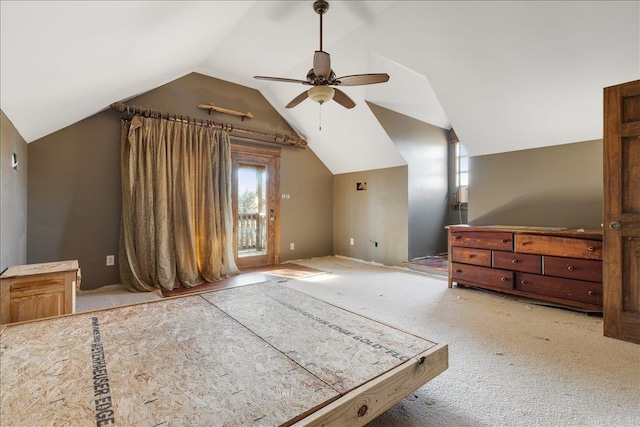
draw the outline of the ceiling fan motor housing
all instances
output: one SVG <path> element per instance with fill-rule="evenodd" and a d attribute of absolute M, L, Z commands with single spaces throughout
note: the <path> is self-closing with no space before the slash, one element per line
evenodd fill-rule
<path fill-rule="evenodd" d="M 321 15 L 325 14 L 329 8 L 329 4 L 327 1 L 323 0 L 316 0 L 313 5 L 315 12 Z"/>

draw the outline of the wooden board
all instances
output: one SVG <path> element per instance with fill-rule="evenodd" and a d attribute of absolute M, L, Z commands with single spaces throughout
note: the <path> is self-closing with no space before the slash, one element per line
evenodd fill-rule
<path fill-rule="evenodd" d="M 355 425 L 363 424 L 447 368 L 447 348 L 346 311 L 275 283 L 264 283 L 197 295 L 179 297 L 129 306 L 44 320 L 9 325 L 0 332 L 0 425 L 257 425 L 262 426 L 321 423 L 328 417 L 359 420 Z"/>
<path fill-rule="evenodd" d="M 71 271 L 75 271 L 79 268 L 77 260 L 70 260 L 68 261 L 53 262 L 47 263 L 33 264 L 13 266 L 6 269 L 0 276 L 0 278 L 8 278 L 22 276 L 62 272 Z"/>

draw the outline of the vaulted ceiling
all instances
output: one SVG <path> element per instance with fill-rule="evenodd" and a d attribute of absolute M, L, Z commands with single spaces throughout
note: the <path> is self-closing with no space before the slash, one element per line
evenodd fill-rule
<path fill-rule="evenodd" d="M 304 79 L 319 45 L 319 17 L 312 9 L 313 1 L 219 1 L 41 2 L 1 1 L 0 106 L 28 143 L 94 114 L 116 102 L 140 94 L 194 71 L 259 90 L 310 146 L 333 173 L 390 167 L 406 163 L 368 107 L 366 101 L 448 130 L 452 125 L 470 155 L 481 155 L 602 138 L 602 88 L 640 78 L 640 1 L 332 1 L 324 20 L 324 50 L 331 54 L 332 66 L 338 76 L 383 71 L 391 76 L 389 83 L 343 89 L 358 105 L 350 111 L 331 101 L 321 107 L 308 99 L 292 109 L 282 107 L 308 87 L 299 84 L 266 82 L 253 79 L 254 74 Z"/>

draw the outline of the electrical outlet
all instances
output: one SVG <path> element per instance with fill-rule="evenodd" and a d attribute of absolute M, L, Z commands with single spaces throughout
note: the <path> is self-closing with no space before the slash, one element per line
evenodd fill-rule
<path fill-rule="evenodd" d="M 354 245 L 354 238 L 350 238 L 350 245 Z"/>
<path fill-rule="evenodd" d="M 295 248 L 295 247 L 294 243 L 290 243 L 290 250 L 294 250 Z"/>
<path fill-rule="evenodd" d="M 113 266 L 115 262 L 115 255 L 110 255 L 106 256 L 106 266 Z"/>

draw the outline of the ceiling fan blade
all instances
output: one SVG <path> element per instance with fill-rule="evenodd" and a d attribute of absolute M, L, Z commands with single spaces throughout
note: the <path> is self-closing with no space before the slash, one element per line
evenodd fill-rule
<path fill-rule="evenodd" d="M 296 106 L 303 101 L 308 97 L 307 91 L 305 91 L 296 97 L 285 106 L 285 108 L 292 108 Z"/>
<path fill-rule="evenodd" d="M 352 75 L 340 77 L 336 79 L 336 83 L 331 83 L 334 84 L 344 86 L 352 86 L 374 84 L 387 82 L 389 79 L 389 75 L 385 73 L 378 73 L 376 74 L 366 74 Z"/>
<path fill-rule="evenodd" d="M 310 84 L 308 81 L 304 80 L 293 79 L 287 78 L 272 77 L 262 76 L 254 76 L 255 79 L 262 80 L 281 82 L 299 83 L 308 85 Z"/>
<path fill-rule="evenodd" d="M 313 70 L 315 75 L 322 80 L 326 81 L 329 77 L 331 72 L 330 56 L 327 52 L 321 51 L 315 51 L 313 63 Z"/>
<path fill-rule="evenodd" d="M 347 95 L 342 91 L 336 88 L 334 88 L 334 95 L 333 100 L 335 101 L 344 107 L 348 109 L 355 107 L 355 102 Z"/>

